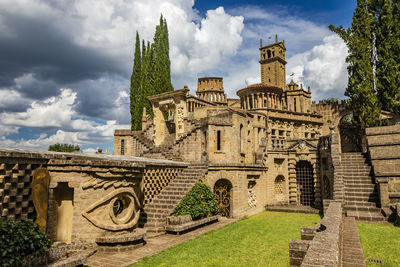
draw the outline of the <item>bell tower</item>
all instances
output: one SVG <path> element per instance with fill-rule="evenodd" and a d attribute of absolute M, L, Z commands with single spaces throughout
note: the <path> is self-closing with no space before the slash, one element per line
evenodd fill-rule
<path fill-rule="evenodd" d="M 286 85 L 286 66 L 285 54 L 286 50 L 285 46 L 284 41 L 278 42 L 278 37 L 276 34 L 275 38 L 275 42 L 264 47 L 260 39 L 260 60 L 259 62 L 261 66 L 261 81 L 262 83 L 275 85 L 285 91 Z"/>

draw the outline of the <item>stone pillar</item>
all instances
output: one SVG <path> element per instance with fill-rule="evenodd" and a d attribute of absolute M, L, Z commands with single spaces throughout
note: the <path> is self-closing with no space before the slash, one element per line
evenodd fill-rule
<path fill-rule="evenodd" d="M 380 200 L 381 208 L 388 208 L 390 204 L 389 199 L 388 180 L 390 180 L 386 177 L 381 177 L 383 178 L 377 178 L 376 180 L 378 184 L 379 196 Z"/>
<path fill-rule="evenodd" d="M 164 115 L 162 111 L 161 111 L 159 107 L 154 107 L 153 105 L 154 121 L 154 141 L 156 146 L 163 144 L 164 138 L 167 134 L 167 129 L 166 124 L 164 119 Z"/>
<path fill-rule="evenodd" d="M 289 178 L 288 176 L 289 184 L 289 191 L 288 189 L 289 195 L 289 204 L 298 204 L 297 197 L 297 189 L 296 170 L 296 159 L 294 158 L 289 158 L 288 161 L 288 172 Z"/>

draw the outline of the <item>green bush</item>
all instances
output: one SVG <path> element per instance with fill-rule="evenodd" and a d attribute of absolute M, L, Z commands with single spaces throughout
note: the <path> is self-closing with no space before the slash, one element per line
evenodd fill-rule
<path fill-rule="evenodd" d="M 214 215 L 218 212 L 218 204 L 216 199 L 209 186 L 201 183 L 196 183 L 194 187 L 191 190 L 174 209 L 173 216 L 178 216 L 190 214 L 193 220 L 199 219 L 207 217 Z"/>
<path fill-rule="evenodd" d="M 44 254 L 50 246 L 50 241 L 47 234 L 40 231 L 38 225 L 30 221 L 13 221 L 0 219 L 0 266 L 8 266 L 17 265 L 21 259 L 28 255 L 32 255 L 36 256 Z"/>

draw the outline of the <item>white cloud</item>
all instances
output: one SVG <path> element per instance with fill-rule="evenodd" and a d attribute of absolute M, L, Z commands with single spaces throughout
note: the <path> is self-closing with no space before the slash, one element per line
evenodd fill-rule
<path fill-rule="evenodd" d="M 0 5 L 0 34 L 12 36 L 16 34 L 4 21 L 10 14 L 16 17 L 36 18 L 50 23 L 58 32 L 55 38 L 62 37 L 91 52 L 101 53 L 115 60 L 124 72 L 116 74 L 105 71 L 94 78 L 90 77 L 76 83 L 59 86 L 49 77 L 44 78 L 33 74 L 32 70 L 28 70 L 15 79 L 15 86 L 0 89 L 0 146 L 47 149 L 48 145 L 58 142 L 91 145 L 93 150 L 99 144 L 111 142 L 115 128 L 129 128 L 129 125 L 117 125 L 129 122 L 129 78 L 132 66 L 135 32 L 139 32 L 141 38 L 151 41 L 161 12 L 166 19 L 169 26 L 171 70 L 174 86 L 177 90 L 187 83 L 191 88 L 193 93 L 196 88 L 197 76 L 223 76 L 225 89 L 229 97 L 236 97 L 236 91 L 251 83 L 256 83 L 260 81 L 259 53 L 258 49 L 260 37 L 264 39 L 264 44 L 271 40 L 267 38 L 278 32 L 280 40 L 285 39 L 288 52 L 288 74 L 293 71 L 297 75 L 296 79 L 312 87 L 314 98 L 336 93 L 342 95 L 347 79 L 344 60 L 346 53 L 344 44 L 336 37 L 332 36 L 326 27 L 286 13 L 254 7 L 249 7 L 226 10 L 222 7 L 207 11 L 205 17 L 200 17 L 194 6 L 194 0 L 75 0 L 71 1 L 19 0 L 1 0 Z M 21 127 L 31 127 L 42 130 L 51 129 L 53 134 L 43 134 L 38 137 L 14 140 L 7 139 L 7 135 L 18 132 Z M 42 98 L 32 97 L 32 93 L 39 94 L 40 90 Z M 59 90 L 63 87 L 71 88 Z"/>
<path fill-rule="evenodd" d="M 288 70 L 287 74 L 293 73 L 295 74 L 293 78 L 296 82 L 303 83 L 307 86 L 311 86 L 311 88 L 315 98 L 321 98 L 325 96 L 331 96 L 339 98 L 344 98 L 344 91 L 347 85 L 347 65 L 345 62 L 348 52 L 345 43 L 336 35 L 329 35 L 323 39 L 323 43 L 315 46 L 311 49 L 303 53 L 294 56 L 288 59 Z"/>

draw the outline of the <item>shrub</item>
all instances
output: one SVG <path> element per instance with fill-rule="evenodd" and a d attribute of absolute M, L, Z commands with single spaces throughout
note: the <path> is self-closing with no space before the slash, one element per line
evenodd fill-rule
<path fill-rule="evenodd" d="M 174 209 L 173 216 L 178 216 L 190 214 L 193 220 L 199 219 L 207 217 L 214 215 L 218 212 L 218 204 L 216 199 L 209 186 L 201 183 L 196 183 L 194 187 L 190 191 Z"/>
<path fill-rule="evenodd" d="M 13 221 L 0 219 L 0 266 L 10 266 L 17 265 L 19 261 L 28 255 L 32 255 L 36 256 L 44 254 L 50 246 L 50 241 L 47 234 L 40 231 L 38 225 L 30 221 Z"/>

